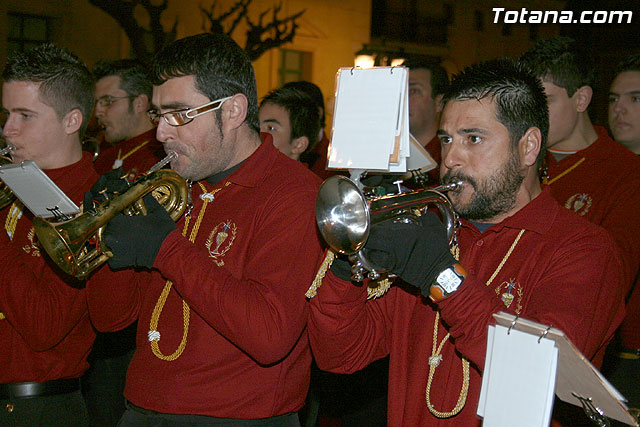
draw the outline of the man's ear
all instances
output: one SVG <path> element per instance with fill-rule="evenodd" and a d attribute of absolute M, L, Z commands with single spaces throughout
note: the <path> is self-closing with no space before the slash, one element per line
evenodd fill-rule
<path fill-rule="evenodd" d="M 230 99 L 224 102 L 222 106 L 223 127 L 227 126 L 230 129 L 238 129 L 245 121 L 248 110 L 248 100 L 244 94 L 236 94 Z"/>
<path fill-rule="evenodd" d="M 141 94 L 139 95 L 133 99 L 132 103 L 133 107 L 135 113 L 146 113 L 146 112 L 149 108 L 149 99 L 147 95 L 145 94 Z"/>
<path fill-rule="evenodd" d="M 70 111 L 63 117 L 62 122 L 66 134 L 71 135 L 79 131 L 82 126 L 83 119 L 83 115 L 81 111 L 77 108 Z"/>
<path fill-rule="evenodd" d="M 571 98 L 573 99 L 576 106 L 576 111 L 581 113 L 586 111 L 591 101 L 593 94 L 593 89 L 589 86 L 583 86 L 578 88 L 574 94 Z"/>
<path fill-rule="evenodd" d="M 441 113 L 443 108 L 442 102 L 443 98 L 443 94 L 439 94 L 434 98 L 435 104 L 436 109 L 435 110 L 437 114 Z"/>
<path fill-rule="evenodd" d="M 309 141 L 308 137 L 304 136 L 302 136 L 292 140 L 290 146 L 291 144 L 291 150 L 292 154 L 296 154 L 300 155 L 301 154 L 306 150 L 309 145 Z"/>
<path fill-rule="evenodd" d="M 529 167 L 536 164 L 538 155 L 542 145 L 542 135 L 540 129 L 536 127 L 530 127 L 525 133 L 518 143 L 518 148 L 521 161 L 524 166 Z"/>

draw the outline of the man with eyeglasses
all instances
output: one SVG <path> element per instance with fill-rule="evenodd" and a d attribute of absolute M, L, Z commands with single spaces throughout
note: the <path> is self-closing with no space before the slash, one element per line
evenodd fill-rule
<path fill-rule="evenodd" d="M 83 426 L 88 424 L 87 410 L 82 397 L 79 378 L 88 367 L 87 360 L 95 335 L 88 316 L 84 283 L 66 275 L 56 268 L 42 251 L 33 231 L 33 215 L 18 199 L 0 210 L 2 229 L 0 233 L 0 327 L 0 426 Z M 90 155 L 82 151 L 80 140 L 87 126 L 93 107 L 93 79 L 87 67 L 74 54 L 50 44 L 45 44 L 26 52 L 16 54 L 8 60 L 2 74 L 2 108 L 7 120 L 3 127 L 4 136 L 11 151 L 12 162 L 33 161 L 78 205 L 84 193 L 98 177 L 93 169 Z"/>
<path fill-rule="evenodd" d="M 135 60 L 124 59 L 98 62 L 92 71 L 96 80 L 95 97 L 96 101 L 95 114 L 102 129 L 104 138 L 108 144 L 101 151 L 93 166 L 100 175 L 112 169 L 122 167 L 130 181 L 164 157 L 162 145 L 155 137 L 155 127 L 147 115 L 152 94 L 152 85 L 144 65 Z"/>
<path fill-rule="evenodd" d="M 286 157 L 273 146 L 270 135 L 260 139 L 256 87 L 253 68 L 247 54 L 227 35 L 206 33 L 177 40 L 158 51 L 153 62 L 153 110 L 150 114 L 157 123 L 157 136 L 167 152 L 178 154 L 171 164 L 172 169 L 188 180 L 190 207 L 176 225 L 162 208 L 147 197 L 148 216 L 116 216 L 105 228 L 105 242 L 115 255 L 109 260 L 112 268 L 137 268 L 122 271 L 131 278 L 110 283 L 98 280 L 90 280 L 88 302 L 92 320 L 99 330 L 116 330 L 138 320 L 137 349 L 128 370 L 125 392 L 127 407 L 119 426 L 194 424 L 236 426 L 299 426 L 297 411 L 303 406 L 309 382 L 311 357 L 306 330 L 308 307 L 303 293 L 313 280 L 323 253 L 316 232 L 314 209 L 319 179 L 300 163 Z"/>

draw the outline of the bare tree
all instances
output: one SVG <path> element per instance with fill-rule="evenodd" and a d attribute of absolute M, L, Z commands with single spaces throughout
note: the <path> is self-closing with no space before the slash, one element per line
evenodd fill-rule
<path fill-rule="evenodd" d="M 243 19 L 248 27 L 246 34 L 246 43 L 244 47 L 252 61 L 258 58 L 266 51 L 293 40 L 298 26 L 296 20 L 306 11 L 303 10 L 293 15 L 282 18 L 277 17 L 283 5 L 273 8 L 270 22 L 263 22 L 265 17 L 271 10 L 267 9 L 260 14 L 256 25 L 248 16 L 248 9 L 253 0 L 238 0 L 225 12 L 216 15 L 215 10 L 218 5 L 218 0 L 213 0 L 212 5 L 207 9 L 200 5 L 203 16 L 203 30 L 214 33 L 225 33 L 231 36 Z M 90 4 L 94 5 L 113 17 L 126 33 L 130 41 L 134 56 L 144 62 L 149 62 L 154 52 L 175 39 L 178 21 L 177 17 L 169 31 L 165 31 L 160 21 L 162 13 L 167 9 L 169 0 L 156 0 L 153 4 L 151 0 L 89 0 Z M 138 6 L 142 7 L 149 17 L 149 29 L 139 23 L 135 16 L 135 10 Z"/>
<path fill-rule="evenodd" d="M 101 9 L 113 17 L 126 33 L 130 41 L 134 56 L 144 62 L 150 62 L 151 56 L 165 44 L 175 40 L 178 21 L 176 18 L 171 29 L 166 33 L 160 21 L 161 14 L 168 8 L 168 0 L 163 0 L 157 5 L 152 4 L 151 0 L 88 0 L 91 4 Z M 139 24 L 134 15 L 136 6 L 140 6 L 145 10 L 149 17 L 149 27 L 148 29 Z"/>
<path fill-rule="evenodd" d="M 208 10 L 200 6 L 201 11 L 206 20 L 203 24 L 203 30 L 211 32 L 221 32 L 231 35 L 244 17 L 248 28 L 246 34 L 246 42 L 244 48 L 252 61 L 257 59 L 266 51 L 293 40 L 298 26 L 296 20 L 306 11 L 303 10 L 295 14 L 281 18 L 277 17 L 282 7 L 281 3 L 273 9 L 270 22 L 262 22 L 271 9 L 264 10 L 259 16 L 257 25 L 248 17 L 248 8 L 253 0 L 238 0 L 229 10 L 218 15 L 213 15 L 218 2 L 215 0 Z M 224 26 L 225 22 L 225 21 L 233 19 L 226 31 Z"/>

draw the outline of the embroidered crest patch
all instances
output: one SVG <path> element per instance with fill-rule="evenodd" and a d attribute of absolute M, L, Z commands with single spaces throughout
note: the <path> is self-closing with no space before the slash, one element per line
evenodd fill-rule
<path fill-rule="evenodd" d="M 501 299 L 507 308 L 509 308 L 515 299 L 516 303 L 515 311 L 517 315 L 521 313 L 522 307 L 521 302 L 522 304 L 523 291 L 522 286 L 513 277 L 509 281 L 505 281 L 495 288 L 495 292 Z"/>
<path fill-rule="evenodd" d="M 229 220 L 217 224 L 211 232 L 205 244 L 209 252 L 209 255 L 218 266 L 223 266 L 224 262 L 221 258 L 225 255 L 232 245 L 237 233 L 237 226 Z"/>
<path fill-rule="evenodd" d="M 565 208 L 570 209 L 582 216 L 584 216 L 588 212 L 590 207 L 592 204 L 592 197 L 585 193 L 576 193 L 567 200 L 565 204 Z"/>

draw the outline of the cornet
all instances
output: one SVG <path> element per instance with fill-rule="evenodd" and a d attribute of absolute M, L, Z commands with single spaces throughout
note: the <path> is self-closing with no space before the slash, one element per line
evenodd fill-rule
<path fill-rule="evenodd" d="M 354 264 L 352 268 L 354 281 L 363 281 L 365 269 L 368 273 L 368 277 L 374 280 L 378 279 L 382 270 L 373 265 L 362 252 L 368 238 L 371 226 L 384 221 L 391 220 L 398 222 L 416 222 L 418 216 L 423 215 L 430 205 L 435 205 L 444 219 L 450 246 L 454 241 L 457 224 L 457 216 L 449 200 L 442 192 L 457 191 L 462 187 L 462 182 L 455 182 L 430 189 L 423 189 L 387 196 L 368 199 L 353 181 L 345 177 L 337 175 L 329 178 L 321 185 L 316 202 L 316 219 L 321 234 L 330 248 L 341 254 L 347 255 Z"/>
<path fill-rule="evenodd" d="M 144 177 L 135 182 L 123 193 L 105 201 L 94 209 L 85 208 L 85 212 L 68 221 L 60 222 L 52 222 L 40 217 L 34 218 L 34 228 L 40 244 L 58 266 L 66 273 L 80 279 L 84 278 L 114 255 L 104 242 L 103 234 L 107 223 L 117 214 L 137 215 L 146 213 L 142 198 L 150 192 L 165 209 L 174 221 L 178 220 L 186 209 L 188 202 L 188 191 L 186 181 L 173 170 L 159 169 L 178 156 L 175 152 L 170 154 L 151 168 Z"/>
<path fill-rule="evenodd" d="M 0 209 L 1 209 L 13 202 L 15 200 L 15 196 L 11 190 L 7 185 L 2 182 L 0 185 Z M 12 145 L 8 145 L 0 151 L 0 166 L 11 163 L 13 161 L 6 155 L 15 150 L 15 149 Z"/>

